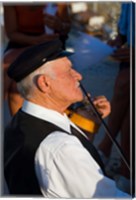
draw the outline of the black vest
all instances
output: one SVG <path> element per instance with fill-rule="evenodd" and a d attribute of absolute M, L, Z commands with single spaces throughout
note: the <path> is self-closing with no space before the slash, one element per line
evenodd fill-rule
<path fill-rule="evenodd" d="M 69 135 L 66 131 L 49 122 L 42 120 L 25 113 L 20 110 L 13 118 L 11 122 L 5 131 L 4 140 L 4 173 L 5 177 L 9 190 L 10 194 L 27 195 L 42 195 L 39 187 L 35 172 L 34 165 L 34 159 L 36 151 L 39 145 L 43 139 L 51 133 L 55 131 L 62 131 Z M 89 141 L 84 138 L 86 137 L 78 137 L 79 134 L 75 134 L 72 132 L 75 136 L 76 135 L 84 146 L 90 153 L 93 157 L 91 150 L 93 148 L 89 148 L 89 143 L 91 147 L 92 145 Z M 103 168 L 103 167 L 98 160 L 99 165 Z"/>

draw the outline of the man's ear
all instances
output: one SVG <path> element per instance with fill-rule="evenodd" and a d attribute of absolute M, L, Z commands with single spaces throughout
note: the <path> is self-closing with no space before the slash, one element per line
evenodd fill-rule
<path fill-rule="evenodd" d="M 37 78 L 37 86 L 40 90 L 42 92 L 46 93 L 49 88 L 48 79 L 45 75 L 39 75 Z"/>

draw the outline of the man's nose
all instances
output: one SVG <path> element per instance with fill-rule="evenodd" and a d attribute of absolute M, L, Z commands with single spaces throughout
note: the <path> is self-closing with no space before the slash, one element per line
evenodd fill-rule
<path fill-rule="evenodd" d="M 78 80 L 82 80 L 82 75 L 78 72 L 75 70 L 73 70 L 74 74 L 74 75 Z"/>

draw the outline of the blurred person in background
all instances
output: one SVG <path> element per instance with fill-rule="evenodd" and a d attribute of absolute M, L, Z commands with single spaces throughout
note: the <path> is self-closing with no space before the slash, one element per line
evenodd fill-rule
<path fill-rule="evenodd" d="M 23 101 L 22 97 L 20 95 L 17 90 L 15 81 L 8 78 L 7 74 L 7 70 L 9 66 L 18 56 L 22 52 L 28 47 L 32 45 L 39 44 L 39 43 L 48 41 L 56 38 L 60 38 L 63 43 L 63 48 L 65 48 L 65 42 L 68 36 L 68 31 L 69 33 L 71 22 L 70 24 L 69 5 L 63 2 L 58 4 L 54 3 L 47 3 L 36 5 L 27 4 L 11 5 L 4 3 L 4 23 L 6 34 L 8 39 L 8 43 L 6 48 L 4 52 L 3 60 L 4 80 L 4 98 L 8 100 L 9 109 L 11 115 L 14 115 L 21 106 Z M 47 31 L 47 27 L 48 28 L 52 29 L 52 32 Z M 55 7 L 55 12 L 53 11 Z"/>
<path fill-rule="evenodd" d="M 108 119 L 108 126 L 111 132 L 113 138 L 116 138 L 119 133 L 121 134 L 121 138 L 120 145 L 126 159 L 130 164 L 130 138 L 131 134 L 130 129 L 130 66 L 134 68 L 134 60 L 135 30 L 135 10 L 134 3 L 129 2 L 129 3 L 126 2 L 122 4 L 121 12 L 118 24 L 118 33 L 117 37 L 113 40 L 109 41 L 110 45 L 118 48 L 112 56 L 112 57 L 120 62 L 120 69 L 116 79 L 114 88 L 114 92 L 111 103 L 111 113 Z M 115 177 L 118 187 L 125 191 L 130 192 L 130 172 L 128 168 L 121 158 L 121 163 L 120 168 L 119 175 Z M 99 145 L 99 152 L 103 160 L 107 161 L 110 156 L 112 148 L 112 143 L 108 136 L 105 133 L 105 136 Z"/>

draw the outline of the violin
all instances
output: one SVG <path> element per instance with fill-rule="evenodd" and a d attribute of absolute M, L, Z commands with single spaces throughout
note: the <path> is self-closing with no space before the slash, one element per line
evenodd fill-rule
<path fill-rule="evenodd" d="M 82 105 L 75 109 L 69 108 L 65 111 L 65 112 L 71 121 L 84 131 L 90 133 L 88 134 L 93 134 L 97 133 L 101 124 L 97 117 L 96 116 L 92 111 L 90 107 L 91 106 L 87 106 L 83 104 Z"/>

